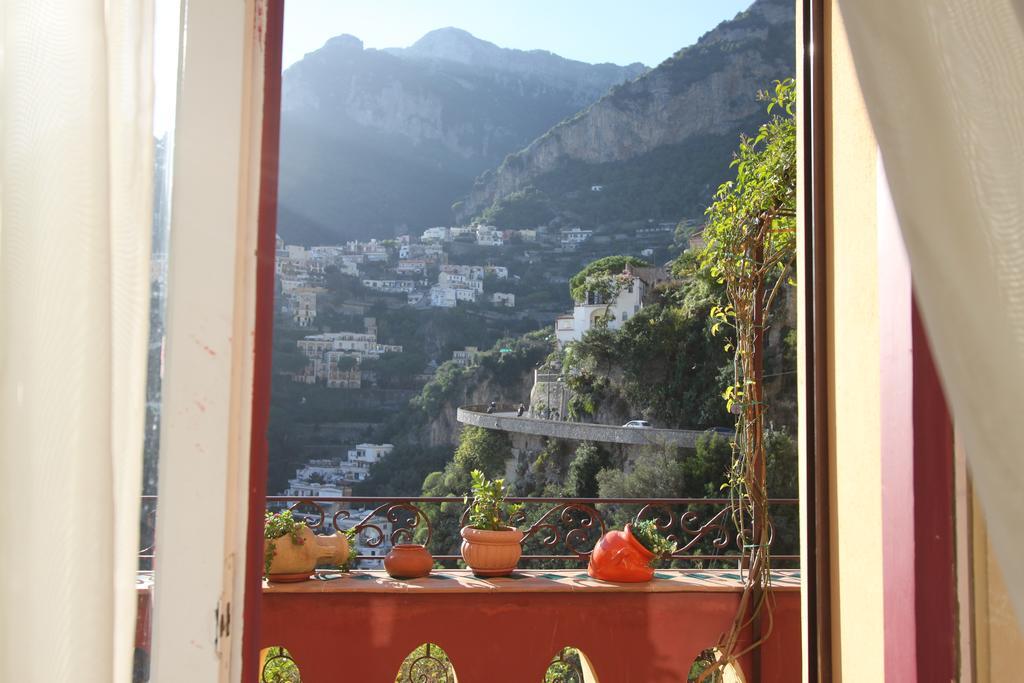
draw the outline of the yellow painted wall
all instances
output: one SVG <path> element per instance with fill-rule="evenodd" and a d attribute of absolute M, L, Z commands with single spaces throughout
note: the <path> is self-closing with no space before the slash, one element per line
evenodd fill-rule
<path fill-rule="evenodd" d="M 881 520 L 881 387 L 878 272 L 879 182 L 879 157 L 836 2 L 831 0 L 825 14 L 825 114 L 827 171 L 826 212 L 828 223 L 826 241 L 828 367 L 831 533 L 832 682 L 884 681 L 884 622 Z M 967 531 L 969 560 L 958 568 L 971 574 L 961 583 L 958 598 L 967 606 L 960 614 L 965 636 L 961 640 L 962 680 L 983 683 L 1019 680 L 1024 640 L 1007 593 L 1005 579 L 995 561 L 980 508 L 972 506 L 970 522 L 959 527 L 961 533 Z"/>
<path fill-rule="evenodd" d="M 831 181 L 825 198 L 829 225 L 827 241 L 829 370 L 830 399 L 828 407 L 831 460 L 832 624 L 833 681 L 884 681 L 884 654 L 881 519 L 880 361 L 877 217 L 878 152 L 835 1 L 826 15 L 826 152 Z"/>
<path fill-rule="evenodd" d="M 1018 624 L 1007 591 L 1004 577 L 991 550 L 981 508 L 976 503 L 973 507 L 972 550 L 973 562 L 972 573 L 974 612 L 974 641 L 975 683 L 996 683 L 1019 680 L 1021 675 L 1021 654 L 1024 650 L 1024 637 Z"/>

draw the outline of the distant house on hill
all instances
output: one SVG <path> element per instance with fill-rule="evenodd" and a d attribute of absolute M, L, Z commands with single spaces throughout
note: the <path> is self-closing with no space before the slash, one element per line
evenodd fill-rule
<path fill-rule="evenodd" d="M 672 280 L 671 275 L 665 268 L 626 266 L 621 275 L 626 283 L 619 290 L 614 300 L 606 302 L 601 296 L 588 292 L 584 300 L 576 302 L 573 311 L 556 319 L 556 338 L 560 347 L 581 339 L 591 329 L 602 322 L 611 330 L 618 330 L 632 317 L 640 311 L 648 300 L 649 294 L 656 285 Z"/>

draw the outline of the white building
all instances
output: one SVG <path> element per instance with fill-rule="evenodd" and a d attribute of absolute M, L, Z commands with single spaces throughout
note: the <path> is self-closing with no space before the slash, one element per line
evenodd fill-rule
<path fill-rule="evenodd" d="M 614 300 L 610 302 L 603 301 L 600 297 L 588 292 L 585 301 L 576 303 L 571 314 L 560 316 L 556 319 L 556 338 L 560 346 L 582 339 L 585 333 L 603 320 L 609 329 L 614 330 L 620 329 L 627 321 L 642 309 L 647 292 L 655 285 L 670 279 L 668 274 L 663 268 L 634 268 L 627 266 L 621 275 L 623 284 Z"/>
<path fill-rule="evenodd" d="M 468 367 L 476 364 L 479 353 L 478 348 L 474 346 L 468 346 L 461 350 L 457 350 L 453 352 L 452 361 L 462 367 Z"/>
<path fill-rule="evenodd" d="M 451 227 L 448 232 L 449 238 L 451 240 L 464 236 L 475 236 L 478 230 L 474 227 Z"/>
<path fill-rule="evenodd" d="M 456 290 L 450 288 L 438 286 L 433 286 L 430 291 L 430 305 L 433 307 L 454 308 L 457 304 Z"/>
<path fill-rule="evenodd" d="M 335 260 L 333 264 L 338 268 L 340 273 L 352 277 L 359 277 L 359 269 L 357 264 L 345 257 L 340 258 Z"/>
<path fill-rule="evenodd" d="M 385 293 L 407 293 L 415 290 L 415 281 L 409 280 L 386 280 L 364 279 L 360 281 L 364 287 Z"/>
<path fill-rule="evenodd" d="M 296 245 L 286 245 L 285 250 L 288 254 L 287 258 L 293 261 L 301 262 L 306 260 L 309 255 L 304 246 Z"/>
<path fill-rule="evenodd" d="M 309 384 L 314 384 L 321 380 L 330 389 L 357 389 L 361 387 L 362 375 L 360 364 L 367 359 L 377 359 L 385 353 L 402 353 L 403 346 L 382 344 L 377 342 L 375 323 L 372 318 L 367 318 L 368 332 L 364 333 L 347 332 L 329 333 L 308 336 L 296 342 L 298 349 L 310 360 L 302 372 L 293 375 L 293 381 Z M 350 361 L 344 362 L 344 369 L 338 365 L 345 358 L 355 359 L 355 366 Z"/>
<path fill-rule="evenodd" d="M 515 307 L 515 295 L 511 293 L 494 292 L 490 295 L 489 300 L 492 304 L 508 307 Z"/>
<path fill-rule="evenodd" d="M 575 249 L 579 245 L 591 238 L 593 235 L 593 230 L 585 230 L 577 228 L 561 231 L 561 245 L 565 248 Z"/>
<path fill-rule="evenodd" d="M 326 289 L 316 288 L 305 288 L 299 287 L 291 290 L 287 295 L 291 301 L 293 315 L 292 316 L 294 322 L 300 327 L 311 327 L 315 321 L 317 314 L 317 298 L 318 294 L 326 293 Z"/>
<path fill-rule="evenodd" d="M 448 227 L 432 227 L 424 231 L 421 237 L 421 241 L 426 242 L 441 242 L 450 240 Z"/>
<path fill-rule="evenodd" d="M 479 226 L 476 230 L 476 241 L 479 246 L 502 246 L 504 243 L 502 232 L 493 226 Z"/>
<path fill-rule="evenodd" d="M 416 290 L 407 294 L 407 302 L 410 306 L 414 306 L 420 303 L 424 299 L 426 295 L 423 291 Z"/>
<path fill-rule="evenodd" d="M 426 274 L 427 264 L 425 259 L 401 259 L 396 267 L 396 271 L 399 275 L 420 274 Z"/>
<path fill-rule="evenodd" d="M 447 288 L 458 289 L 470 289 L 479 293 L 483 293 L 483 283 L 482 279 L 476 279 L 469 275 L 464 275 L 456 273 L 451 273 L 442 271 L 438 277 L 438 286 Z"/>
<path fill-rule="evenodd" d="M 394 447 L 392 444 L 379 444 L 364 443 L 356 445 L 354 449 L 348 450 L 347 461 L 339 465 L 347 481 L 359 482 L 368 478 L 370 466 L 378 462 L 384 457 L 392 452 Z"/>

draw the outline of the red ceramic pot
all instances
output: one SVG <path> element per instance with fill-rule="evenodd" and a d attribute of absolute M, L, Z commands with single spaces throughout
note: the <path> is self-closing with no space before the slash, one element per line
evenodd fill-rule
<path fill-rule="evenodd" d="M 593 578 L 613 582 L 645 582 L 653 579 L 654 569 L 649 565 L 655 555 L 641 544 L 632 533 L 632 524 L 627 524 L 624 531 L 610 531 L 600 538 L 592 553 L 588 566 L 588 574 Z"/>
<path fill-rule="evenodd" d="M 384 565 L 389 576 L 398 579 L 409 579 L 425 577 L 430 573 L 433 565 L 433 558 L 422 544 L 396 544 L 390 551 L 384 559 Z"/>

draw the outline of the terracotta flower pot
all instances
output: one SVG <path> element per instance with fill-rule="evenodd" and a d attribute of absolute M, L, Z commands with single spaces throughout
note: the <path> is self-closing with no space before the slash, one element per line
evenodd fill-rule
<path fill-rule="evenodd" d="M 265 553 L 268 546 L 274 545 L 274 552 L 267 578 L 273 582 L 293 582 L 307 580 L 319 563 L 342 564 L 347 560 L 349 552 L 348 540 L 344 534 L 338 533 L 332 536 L 319 536 L 306 526 L 299 531 L 300 543 L 295 543 L 289 535 L 273 539 L 265 539 Z"/>
<path fill-rule="evenodd" d="M 425 577 L 430 574 L 433 564 L 433 558 L 422 544 L 395 544 L 384 559 L 384 565 L 389 576 L 398 579 L 409 579 Z"/>
<path fill-rule="evenodd" d="M 466 526 L 461 529 L 462 538 L 461 553 L 464 560 L 476 576 L 485 577 L 507 576 L 514 571 L 521 555 L 522 532 L 511 527 L 499 531 L 483 530 Z"/>
<path fill-rule="evenodd" d="M 588 574 L 593 578 L 613 582 L 645 582 L 653 579 L 654 571 L 649 562 L 656 556 L 640 543 L 632 533 L 632 526 L 627 524 L 624 531 L 610 531 L 600 538 L 592 553 L 588 566 Z"/>

